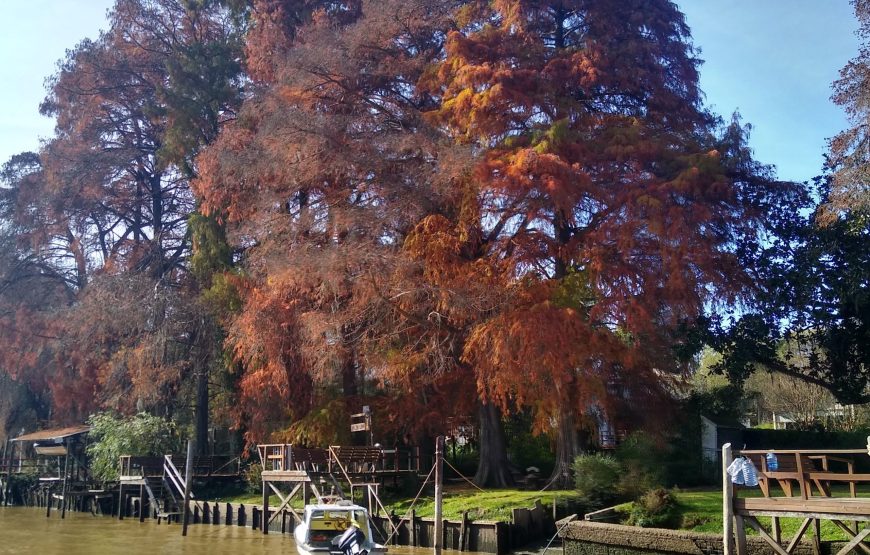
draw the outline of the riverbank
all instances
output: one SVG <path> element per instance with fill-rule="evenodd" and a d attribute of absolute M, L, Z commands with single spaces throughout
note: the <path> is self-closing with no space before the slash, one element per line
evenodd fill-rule
<path fill-rule="evenodd" d="M 460 519 L 465 512 L 471 520 L 509 521 L 514 509 L 532 506 L 538 501 L 544 506 L 552 509 L 554 505 L 557 518 L 579 511 L 580 495 L 574 490 L 550 490 L 542 491 L 511 489 L 490 489 L 483 491 L 467 485 L 452 485 L 444 488 L 442 513 L 446 519 Z M 385 493 L 382 500 L 387 511 L 400 516 L 405 515 L 411 508 L 412 504 L 416 515 L 425 518 L 434 517 L 434 495 L 423 495 L 414 502 L 414 498 L 402 497 Z M 208 492 L 198 497 L 214 502 L 252 504 L 259 504 L 263 497 L 258 493 L 231 492 Z M 301 497 L 290 503 L 297 509 L 301 509 L 302 505 Z M 280 501 L 277 496 L 270 496 L 270 506 L 276 506 Z"/>

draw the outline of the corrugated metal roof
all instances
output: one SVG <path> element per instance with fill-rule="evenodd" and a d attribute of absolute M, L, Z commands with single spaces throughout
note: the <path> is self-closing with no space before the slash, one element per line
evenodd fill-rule
<path fill-rule="evenodd" d="M 43 430 L 20 436 L 12 439 L 12 441 L 41 441 L 65 438 L 66 437 L 77 435 L 90 431 L 90 426 L 79 425 L 81 426 L 76 426 L 54 429 Z"/>

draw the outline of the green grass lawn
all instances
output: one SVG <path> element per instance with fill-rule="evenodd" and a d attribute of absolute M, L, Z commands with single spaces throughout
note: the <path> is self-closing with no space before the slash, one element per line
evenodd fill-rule
<path fill-rule="evenodd" d="M 698 491 L 676 492 L 680 513 L 682 517 L 682 528 L 702 532 L 722 534 L 722 497 L 721 490 L 714 491 Z M 821 521 L 822 540 L 847 540 L 846 534 L 829 521 Z M 797 518 L 781 518 L 782 537 L 792 537 L 795 533 L 802 520 Z M 743 489 L 737 494 L 742 497 L 756 497 L 761 496 L 761 491 L 757 489 Z M 847 487 L 834 488 L 833 497 L 845 497 L 849 495 Z M 858 497 L 870 497 L 870 488 L 859 489 Z M 759 521 L 769 529 L 771 519 L 760 516 Z M 623 508 L 627 512 L 631 504 L 626 504 Z M 757 534 L 754 530 L 748 529 L 748 533 Z"/>
<path fill-rule="evenodd" d="M 453 520 L 459 519 L 464 511 L 468 511 L 468 517 L 473 520 L 487 520 L 510 521 L 512 508 L 531 508 L 538 499 L 550 512 L 555 498 L 559 514 L 564 514 L 578 503 L 579 497 L 575 491 L 569 490 L 546 491 L 542 492 L 510 489 L 481 491 L 473 488 L 459 488 L 453 487 L 446 490 L 443 497 L 443 513 L 445 518 Z M 434 497 L 420 497 L 414 508 L 418 517 L 434 517 Z M 396 515 L 403 516 L 408 513 L 412 500 L 387 500 L 387 509 L 395 511 Z"/>
<path fill-rule="evenodd" d="M 495 489 L 480 491 L 470 486 L 454 486 L 445 487 L 443 499 L 444 518 L 457 521 L 465 510 L 471 520 L 487 520 L 510 521 L 512 508 L 531 508 L 538 499 L 550 511 L 555 498 L 560 515 L 577 512 L 580 501 L 579 496 L 574 490 L 548 491 L 542 492 L 511 489 Z M 722 497 L 720 489 L 705 491 L 676 491 L 681 528 L 694 531 L 718 534 L 722 534 Z M 216 495 L 199 497 L 203 499 L 234 503 L 261 504 L 261 495 L 240 490 L 228 490 Z M 409 513 L 413 498 L 386 495 L 382 498 L 387 510 L 403 517 Z M 418 517 L 431 518 L 434 514 L 434 500 L 430 488 L 413 506 Z M 849 539 L 830 521 L 822 521 L 821 528 L 823 541 L 841 541 Z M 802 520 L 795 518 L 781 518 L 783 538 L 792 538 Z M 740 497 L 761 496 L 760 489 L 741 489 L 737 492 Z M 848 489 L 844 487 L 834 487 L 833 497 L 848 497 Z M 620 505 L 618 510 L 627 516 L 631 508 L 631 503 Z M 858 492 L 859 497 L 870 497 L 870 486 L 866 486 Z M 300 509 L 303 504 L 300 496 L 292 502 L 294 508 Z M 281 502 L 274 494 L 270 499 L 270 504 L 273 508 Z M 770 519 L 761 517 L 759 521 L 769 529 Z M 756 534 L 755 530 L 747 529 L 748 534 Z"/>
<path fill-rule="evenodd" d="M 538 499 L 550 512 L 555 498 L 559 513 L 576 512 L 574 508 L 577 504 L 579 497 L 577 493 L 571 490 L 546 491 L 542 492 L 512 489 L 480 491 L 471 487 L 450 486 L 445 488 L 442 505 L 444 517 L 451 520 L 459 519 L 464 511 L 468 511 L 468 517 L 473 520 L 492 520 L 509 521 L 511 517 L 511 510 L 515 508 L 532 508 Z M 262 498 L 260 494 L 239 490 L 229 490 L 198 497 L 208 500 L 233 503 L 262 504 Z M 393 511 L 398 516 L 409 514 L 413 498 L 397 497 L 386 494 L 382 499 L 387 511 Z M 434 499 L 430 487 L 427 492 L 417 500 L 413 507 L 418 517 L 431 518 L 434 514 Z M 301 496 L 297 496 L 291 503 L 297 510 L 303 506 Z M 277 496 L 272 495 L 269 502 L 273 508 L 281 502 Z"/>

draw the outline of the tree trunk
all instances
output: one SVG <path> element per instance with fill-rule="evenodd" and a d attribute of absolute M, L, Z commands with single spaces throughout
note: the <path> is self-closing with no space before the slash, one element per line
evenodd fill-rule
<path fill-rule="evenodd" d="M 197 372 L 195 417 L 195 442 L 196 452 L 199 456 L 208 454 L 209 403 L 208 371 L 206 367 L 200 367 Z"/>
<path fill-rule="evenodd" d="M 479 408 L 480 430 L 479 452 L 480 456 L 478 468 L 473 480 L 478 486 L 503 487 L 508 487 L 514 484 L 507 455 L 507 449 L 503 426 L 499 409 L 493 404 L 481 404 Z"/>
<path fill-rule="evenodd" d="M 190 353 L 192 357 L 195 371 L 196 383 L 195 422 L 195 451 L 199 456 L 208 454 L 210 404 L 209 399 L 209 370 L 211 359 L 211 348 L 208 322 L 205 318 L 200 321 L 200 326 L 194 333 L 194 346 Z"/>
<path fill-rule="evenodd" d="M 572 466 L 575 458 L 582 453 L 584 446 L 577 428 L 576 418 L 573 411 L 563 406 L 560 412 L 557 424 L 556 437 L 556 459 L 554 469 L 550 479 L 553 487 L 565 489 L 572 487 Z"/>

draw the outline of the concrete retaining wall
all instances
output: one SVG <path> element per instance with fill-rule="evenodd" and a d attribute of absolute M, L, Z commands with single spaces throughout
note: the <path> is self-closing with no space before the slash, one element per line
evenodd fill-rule
<path fill-rule="evenodd" d="M 635 527 L 615 524 L 576 521 L 567 525 L 560 534 L 564 542 L 564 555 L 649 555 L 653 554 L 682 555 L 720 555 L 724 553 L 722 535 L 717 535 L 685 531 Z M 766 555 L 774 552 L 761 538 L 751 536 L 746 539 L 749 555 Z M 802 543 L 795 550 L 795 555 L 812 555 L 812 545 Z"/>

